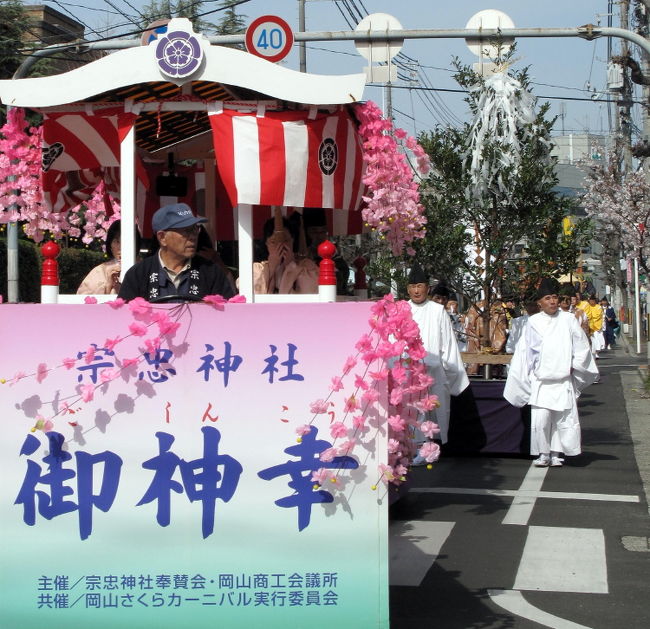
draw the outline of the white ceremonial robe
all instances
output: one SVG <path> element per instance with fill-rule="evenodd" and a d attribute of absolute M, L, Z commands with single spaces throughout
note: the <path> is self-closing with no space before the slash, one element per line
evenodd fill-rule
<path fill-rule="evenodd" d="M 584 388 L 598 379 L 598 370 L 587 337 L 573 314 L 559 310 L 555 315 L 549 316 L 542 312 L 530 317 L 526 328 L 515 349 L 504 391 L 504 398 L 516 407 L 531 404 L 531 454 L 549 453 L 548 440 L 541 432 L 543 423 L 551 410 L 550 451 L 563 452 L 567 455 L 575 455 L 581 452 L 580 427 L 577 409 L 577 399 Z"/>
<path fill-rule="evenodd" d="M 524 331 L 529 317 L 528 313 L 511 319 L 508 337 L 506 343 L 505 352 L 508 354 L 513 354 L 515 350 L 516 345 Z"/>
<path fill-rule="evenodd" d="M 434 380 L 428 392 L 437 396 L 440 404 L 435 411 L 435 420 L 440 429 L 439 437 L 442 443 L 446 443 L 448 439 L 450 408 L 450 395 L 459 395 L 469 384 L 469 382 L 458 346 L 456 336 L 450 319 L 444 307 L 436 302 L 426 300 L 423 304 L 415 304 L 409 300 L 414 321 L 418 324 L 424 347 L 427 353 L 424 361 L 429 374 Z"/>

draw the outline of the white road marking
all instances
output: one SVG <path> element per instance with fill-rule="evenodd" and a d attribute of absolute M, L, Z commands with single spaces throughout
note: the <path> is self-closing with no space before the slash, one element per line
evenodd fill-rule
<path fill-rule="evenodd" d="M 423 488 L 411 488 L 408 493 L 431 493 L 512 497 L 513 500 L 502 522 L 503 524 L 518 525 L 526 526 L 528 523 L 537 499 L 544 498 L 575 500 L 585 500 L 639 503 L 639 495 L 598 494 L 592 493 L 542 491 L 541 488 L 550 467 L 537 468 L 532 463 L 518 490 L 475 488 L 443 487 Z"/>
<path fill-rule="evenodd" d="M 489 589 L 488 593 L 491 599 L 502 608 L 511 613 L 520 617 L 525 618 L 547 627 L 554 629 L 590 629 L 589 627 L 569 621 L 544 611 L 534 606 L 525 600 L 521 592 L 508 590 Z"/>
<path fill-rule="evenodd" d="M 638 503 L 640 498 L 636 495 L 602 494 L 561 492 L 544 491 L 532 492 L 517 490 L 446 487 L 440 487 L 438 488 L 411 488 L 409 493 L 430 493 L 474 495 L 514 497 L 520 494 L 534 496 L 541 498 L 604 501 Z"/>
<path fill-rule="evenodd" d="M 416 520 L 396 521 L 390 523 L 389 532 L 390 576 L 390 585 L 419 586 L 436 559 L 442 546 L 450 534 L 455 522 L 436 522 Z"/>
<path fill-rule="evenodd" d="M 556 592 L 601 593 L 608 594 L 607 569 L 604 535 L 602 529 L 530 526 L 514 586 L 515 590 L 530 590 Z"/>
<path fill-rule="evenodd" d="M 526 525 L 529 520 L 537 498 L 540 491 L 549 468 L 547 467 L 538 467 L 531 465 L 502 523 L 505 524 L 522 525 Z"/>

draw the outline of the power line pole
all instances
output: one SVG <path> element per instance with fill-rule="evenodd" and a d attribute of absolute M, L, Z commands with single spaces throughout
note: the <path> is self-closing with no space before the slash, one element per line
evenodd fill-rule
<path fill-rule="evenodd" d="M 632 158 L 632 122 L 631 117 L 632 85 L 627 68 L 623 65 L 623 87 L 621 92 L 618 106 L 616 112 L 616 120 L 617 140 L 620 140 L 622 145 L 624 173 L 631 173 L 633 169 Z M 629 0 L 620 0 L 620 28 L 629 30 Z M 630 57 L 630 53 L 629 46 L 626 40 L 621 40 L 621 57 L 625 59 Z"/>
<path fill-rule="evenodd" d="M 642 124 L 642 145 L 646 146 L 650 144 L 650 85 L 644 80 L 642 87 L 642 104 L 641 108 Z M 650 0 L 637 0 L 637 10 L 636 14 L 638 19 L 637 30 L 644 38 L 648 39 L 650 35 Z M 646 51 L 640 50 L 642 77 L 650 77 L 650 56 Z M 650 172 L 646 172 L 646 177 L 650 177 Z"/>

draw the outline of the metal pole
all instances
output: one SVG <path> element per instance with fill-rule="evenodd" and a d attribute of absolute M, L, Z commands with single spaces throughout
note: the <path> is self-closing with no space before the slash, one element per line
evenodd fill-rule
<path fill-rule="evenodd" d="M 305 10 L 305 4 L 306 0 L 298 0 L 299 6 L 299 13 L 298 17 L 299 25 L 299 31 L 304 33 L 306 29 Z M 299 56 L 300 72 L 306 73 L 306 45 L 305 41 L 301 41 L 299 45 Z"/>
<path fill-rule="evenodd" d="M 19 263 L 18 224 L 15 222 L 8 222 L 7 227 L 6 247 L 7 255 L 7 302 L 16 304 L 19 300 Z M 7 105 L 7 119 L 9 119 L 9 113 L 11 108 Z M 12 175 L 8 178 L 15 181 L 16 177 Z M 15 209 L 15 205 L 11 206 Z"/>
<path fill-rule="evenodd" d="M 488 41 L 498 37 L 529 38 L 546 37 L 563 38 L 578 37 L 590 41 L 602 37 L 615 37 L 628 40 L 650 54 L 650 42 L 636 32 L 614 27 L 602 27 L 590 24 L 578 27 L 562 28 L 468 29 L 429 29 L 374 31 L 359 32 L 355 31 L 335 31 L 295 32 L 294 36 L 295 42 L 322 41 L 362 41 L 387 43 L 407 39 L 428 39 L 451 38 L 476 39 Z M 64 45 L 55 45 L 36 51 L 25 60 L 12 78 L 23 78 L 39 58 L 49 56 L 57 52 L 77 48 L 81 53 L 93 50 L 111 50 L 141 46 L 139 39 L 96 42 L 80 42 Z M 245 43 L 245 34 L 210 36 L 208 39 L 211 44 L 222 45 Z"/>
<path fill-rule="evenodd" d="M 639 261 L 637 256 L 634 260 L 635 294 L 635 329 L 636 349 L 636 353 L 640 355 L 641 349 L 641 323 L 640 300 L 639 271 Z"/>
<path fill-rule="evenodd" d="M 8 279 L 7 288 L 7 298 L 9 303 L 17 303 L 19 299 L 19 275 L 18 252 L 18 224 L 14 222 L 7 223 L 7 237 L 6 241 L 7 255 L 7 275 Z"/>

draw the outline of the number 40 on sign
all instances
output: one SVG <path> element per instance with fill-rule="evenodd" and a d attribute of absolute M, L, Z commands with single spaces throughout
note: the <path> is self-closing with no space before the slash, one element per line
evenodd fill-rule
<path fill-rule="evenodd" d="M 246 48 L 248 52 L 272 62 L 276 62 L 287 56 L 294 42 L 293 34 L 287 22 L 277 16 L 267 15 L 255 19 L 246 30 L 245 39 Z"/>

